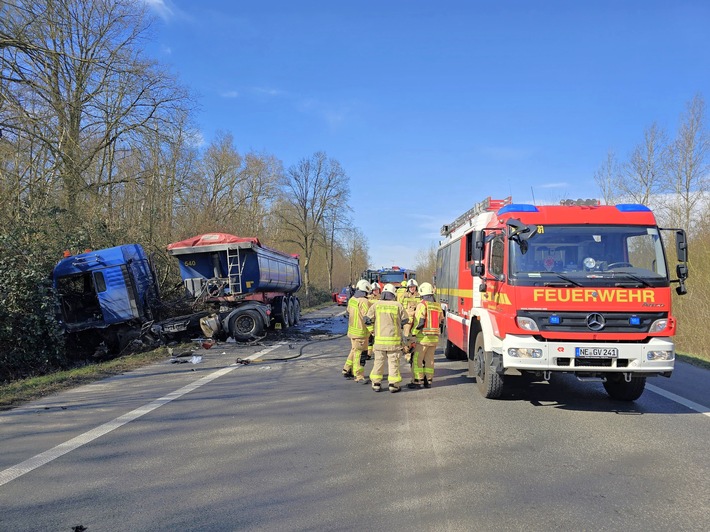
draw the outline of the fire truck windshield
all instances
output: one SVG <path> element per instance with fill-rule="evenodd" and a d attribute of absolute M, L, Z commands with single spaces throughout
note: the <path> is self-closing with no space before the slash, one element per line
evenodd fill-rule
<path fill-rule="evenodd" d="M 512 283 L 520 285 L 533 285 L 567 283 L 582 286 L 617 286 L 623 284 L 650 286 L 668 286 L 669 282 L 661 238 L 656 227 L 636 226 L 556 226 L 540 226 L 534 239 L 530 239 L 528 251 L 523 254 L 517 242 L 509 241 L 509 270 Z"/>
<path fill-rule="evenodd" d="M 405 278 L 403 272 L 391 272 L 387 273 L 382 273 L 380 276 L 380 283 L 391 283 L 396 285 L 400 285 Z"/>

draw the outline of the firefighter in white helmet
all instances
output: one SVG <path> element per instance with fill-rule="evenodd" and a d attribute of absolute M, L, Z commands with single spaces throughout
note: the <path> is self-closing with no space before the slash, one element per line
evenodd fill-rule
<path fill-rule="evenodd" d="M 408 318 L 403 306 L 396 299 L 396 288 L 389 283 L 384 286 L 381 298 L 372 305 L 368 311 L 365 320 L 369 330 L 374 334 L 374 342 L 373 349 L 375 357 L 374 366 L 370 374 L 373 390 L 377 392 L 381 391 L 381 383 L 384 377 L 385 360 L 388 364 L 388 373 L 389 391 L 395 393 L 401 390 L 400 358 L 402 350 L 402 334 L 401 329 L 403 324 L 407 323 Z"/>
<path fill-rule="evenodd" d="M 425 281 L 419 288 L 421 300 L 416 307 L 412 332 L 416 338 L 416 345 L 412 360 L 412 381 L 408 384 L 408 388 L 430 388 L 433 381 L 434 375 L 434 353 L 439 341 L 440 327 L 443 313 L 440 304 L 435 301 L 433 286 Z"/>
<path fill-rule="evenodd" d="M 371 303 L 368 297 L 370 290 L 370 285 L 366 280 L 362 279 L 357 282 L 355 291 L 353 295 L 348 301 L 347 309 L 348 317 L 348 330 L 347 335 L 351 340 L 351 348 L 342 371 L 344 377 L 350 379 L 354 378 L 356 382 L 365 383 L 364 366 L 370 333 L 365 323 L 365 317 L 370 307 Z"/>
<path fill-rule="evenodd" d="M 407 289 L 400 301 L 404 307 L 410 321 L 403 327 L 403 349 L 406 361 L 411 364 L 412 348 L 410 336 L 411 329 L 413 325 L 415 311 L 417 306 L 421 299 L 421 297 L 418 291 L 418 282 L 414 279 L 409 279 L 407 282 Z"/>

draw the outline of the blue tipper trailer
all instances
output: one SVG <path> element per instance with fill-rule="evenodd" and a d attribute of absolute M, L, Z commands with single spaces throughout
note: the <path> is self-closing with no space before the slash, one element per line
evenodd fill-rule
<path fill-rule="evenodd" d="M 300 303 L 295 294 L 301 286 L 301 277 L 298 257 L 263 246 L 257 238 L 236 236 L 224 233 L 208 233 L 170 244 L 167 251 L 179 260 L 180 272 L 188 295 L 195 299 L 213 303 L 220 308 L 217 332 L 225 333 L 239 340 L 248 340 L 262 335 L 265 328 L 271 325 L 286 327 L 296 324 L 300 318 Z"/>

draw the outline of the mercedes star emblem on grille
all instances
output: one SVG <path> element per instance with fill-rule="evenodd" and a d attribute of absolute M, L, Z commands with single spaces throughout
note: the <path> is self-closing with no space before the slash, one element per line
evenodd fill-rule
<path fill-rule="evenodd" d="M 592 313 L 587 316 L 586 321 L 587 325 L 589 329 L 594 331 L 598 331 L 604 328 L 605 324 L 605 319 L 601 314 L 597 313 Z"/>

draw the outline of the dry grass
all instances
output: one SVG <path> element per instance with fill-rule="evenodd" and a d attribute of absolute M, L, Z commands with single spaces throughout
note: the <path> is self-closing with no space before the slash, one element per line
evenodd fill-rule
<path fill-rule="evenodd" d="M 140 367 L 166 359 L 168 355 L 165 346 L 151 351 L 128 355 L 109 361 L 84 366 L 43 376 L 14 381 L 8 384 L 0 385 L 0 410 L 6 410 L 24 403 L 33 400 L 67 389 L 99 380 L 107 377 L 124 373 Z"/>

